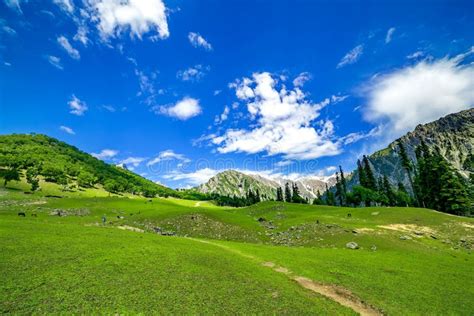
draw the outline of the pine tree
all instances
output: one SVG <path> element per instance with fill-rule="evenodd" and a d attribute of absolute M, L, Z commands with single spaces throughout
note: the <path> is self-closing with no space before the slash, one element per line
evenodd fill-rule
<path fill-rule="evenodd" d="M 347 185 L 345 177 L 341 166 L 339 166 L 341 182 L 343 192 L 344 196 L 344 198 L 346 197 L 347 193 Z"/>
<path fill-rule="evenodd" d="M 304 203 L 304 199 L 300 196 L 299 189 L 297 186 L 296 182 L 294 185 L 293 183 L 292 189 L 293 193 L 292 194 L 292 202 L 295 203 Z"/>
<path fill-rule="evenodd" d="M 335 200 L 334 193 L 331 191 L 329 189 L 326 183 L 326 204 L 329 205 L 334 206 L 335 204 Z"/>
<path fill-rule="evenodd" d="M 387 176 L 385 174 L 383 177 L 383 191 L 388 200 L 388 205 L 393 206 L 397 205 L 396 204 L 396 196 L 390 183 Z"/>
<path fill-rule="evenodd" d="M 322 197 L 320 192 L 318 189 L 316 196 L 317 197 L 313 200 L 313 204 L 316 205 L 322 205 L 323 203 Z"/>
<path fill-rule="evenodd" d="M 283 188 L 279 187 L 277 189 L 277 201 L 283 201 L 283 194 L 282 189 Z"/>
<path fill-rule="evenodd" d="M 338 172 L 336 172 L 336 183 L 335 188 L 336 186 L 336 192 L 335 196 L 339 203 L 339 205 L 343 206 L 344 204 L 344 196 L 342 186 Z"/>
<path fill-rule="evenodd" d="M 363 167 L 366 180 L 366 187 L 374 191 L 377 191 L 377 186 L 375 177 L 372 170 L 370 166 L 370 163 L 367 157 L 367 156 L 364 155 L 363 158 Z"/>
<path fill-rule="evenodd" d="M 365 172 L 360 160 L 358 158 L 357 163 L 357 167 L 359 179 L 359 184 L 364 187 L 368 186 L 367 185 L 367 182 Z"/>
<path fill-rule="evenodd" d="M 255 199 L 256 203 L 261 202 L 261 198 L 260 193 L 258 188 L 256 191 L 256 194 Z"/>
<path fill-rule="evenodd" d="M 291 192 L 290 189 L 288 181 L 285 185 L 285 201 L 287 202 L 291 202 L 292 200 Z"/>

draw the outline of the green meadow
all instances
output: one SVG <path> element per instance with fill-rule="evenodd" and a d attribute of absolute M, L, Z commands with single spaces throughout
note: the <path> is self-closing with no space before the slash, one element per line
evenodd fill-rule
<path fill-rule="evenodd" d="M 245 208 L 231 208 L 219 207 L 208 201 L 191 201 L 172 198 L 145 198 L 128 195 L 111 195 L 99 189 L 89 189 L 77 192 L 63 192 L 52 184 L 42 184 L 43 191 L 25 195 L 26 187 L 23 182 L 12 182 L 8 188 L 0 188 L 0 314 L 92 314 L 308 314 L 341 315 L 361 312 L 335 298 L 304 287 L 297 279 L 302 277 L 323 288 L 332 288 L 341 296 L 367 307 L 376 314 L 401 315 L 471 315 L 474 311 L 474 267 L 472 259 L 474 236 L 474 219 L 449 215 L 426 209 L 386 207 L 349 208 L 270 202 L 264 202 Z M 357 250 L 346 247 L 349 242 L 355 243 Z"/>

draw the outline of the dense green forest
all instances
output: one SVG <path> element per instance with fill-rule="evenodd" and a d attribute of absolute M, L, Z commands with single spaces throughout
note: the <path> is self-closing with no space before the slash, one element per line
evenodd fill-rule
<path fill-rule="evenodd" d="M 474 190 L 474 178 L 466 179 L 459 174 L 438 151 L 429 149 L 423 140 L 416 150 L 416 161 L 410 160 L 402 143 L 398 143 L 398 152 L 401 160 L 401 164 L 408 177 L 410 184 L 410 191 L 400 182 L 395 186 L 390 183 L 388 175 L 381 175 L 378 179 L 374 174 L 368 157 L 364 155 L 362 161 L 358 160 L 357 165 L 358 185 L 354 186 L 351 191 L 348 190 L 342 169 L 336 174 L 336 181 L 335 189 L 330 191 L 327 187 L 323 197 L 318 193 L 318 198 L 314 200 L 314 204 L 318 204 L 346 206 L 411 206 L 429 208 L 456 215 L 473 216 Z"/>
<path fill-rule="evenodd" d="M 114 193 L 125 193 L 139 194 L 147 197 L 162 196 L 174 196 L 179 197 L 186 194 L 157 184 L 125 169 L 108 164 L 70 145 L 45 135 L 35 134 L 26 135 L 22 134 L 19 135 L 0 135 L 0 170 L 5 183 L 14 180 L 19 180 L 20 176 L 24 174 L 28 183 L 30 183 L 32 191 L 39 189 L 39 176 L 48 182 L 52 182 L 62 186 L 66 190 L 81 188 L 89 188 L 99 185 L 109 192 Z M 194 194 L 189 194 L 191 198 Z"/>

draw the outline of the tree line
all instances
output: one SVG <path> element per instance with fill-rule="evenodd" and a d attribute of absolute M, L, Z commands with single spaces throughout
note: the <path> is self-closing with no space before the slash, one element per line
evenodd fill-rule
<path fill-rule="evenodd" d="M 364 155 L 362 161 L 358 160 L 357 165 L 358 185 L 353 186 L 349 193 L 347 185 L 341 166 L 336 174 L 336 180 L 335 189 L 331 190 L 326 186 L 326 191 L 323 196 L 319 193 L 313 204 L 345 206 L 408 206 L 429 208 L 448 213 L 467 216 L 472 215 L 474 198 L 474 177 L 467 179 L 463 178 L 436 149 L 430 150 L 426 143 L 422 141 L 415 151 L 416 161 L 410 159 L 404 146 L 401 142 L 396 143 L 402 167 L 407 177 L 411 190 L 408 190 L 402 182 L 398 182 L 396 186 L 391 184 L 387 175 L 382 175 L 377 178 L 374 173 L 368 157 Z M 472 158 L 466 162 L 471 163 Z"/>

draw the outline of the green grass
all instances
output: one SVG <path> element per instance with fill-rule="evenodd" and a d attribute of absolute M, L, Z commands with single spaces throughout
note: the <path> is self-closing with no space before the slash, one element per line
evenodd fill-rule
<path fill-rule="evenodd" d="M 343 286 L 365 301 L 387 314 L 404 315 L 450 314 L 469 315 L 474 311 L 474 266 L 472 260 L 474 219 L 456 217 L 425 209 L 405 208 L 343 208 L 266 202 L 246 208 L 226 208 L 203 202 L 158 198 L 152 200 L 131 196 L 108 196 L 103 192 L 61 192 L 53 185 L 36 194 L 24 194 L 20 183 L 12 183 L 12 189 L 0 189 L 0 313 L 111 313 L 132 314 L 141 313 L 232 314 L 236 313 L 271 314 L 351 314 L 350 310 L 328 299 L 303 289 L 288 277 L 261 265 L 268 261 L 287 268 L 297 275 L 325 283 Z M 164 237 L 153 233 L 153 226 L 175 232 L 177 237 Z M 145 233 L 116 229 L 124 225 L 144 229 Z M 351 240 L 361 245 L 359 250 L 346 249 L 345 244 Z M 70 213 L 63 217 L 50 215 L 57 208 Z M 47 198 L 51 191 L 67 197 Z M 26 211 L 27 218 L 18 217 L 18 211 Z M 105 215 L 108 223 L 103 226 L 100 218 Z M 399 236 L 410 236 L 410 240 L 402 240 Z M 184 237 L 200 238 L 204 243 Z"/>

